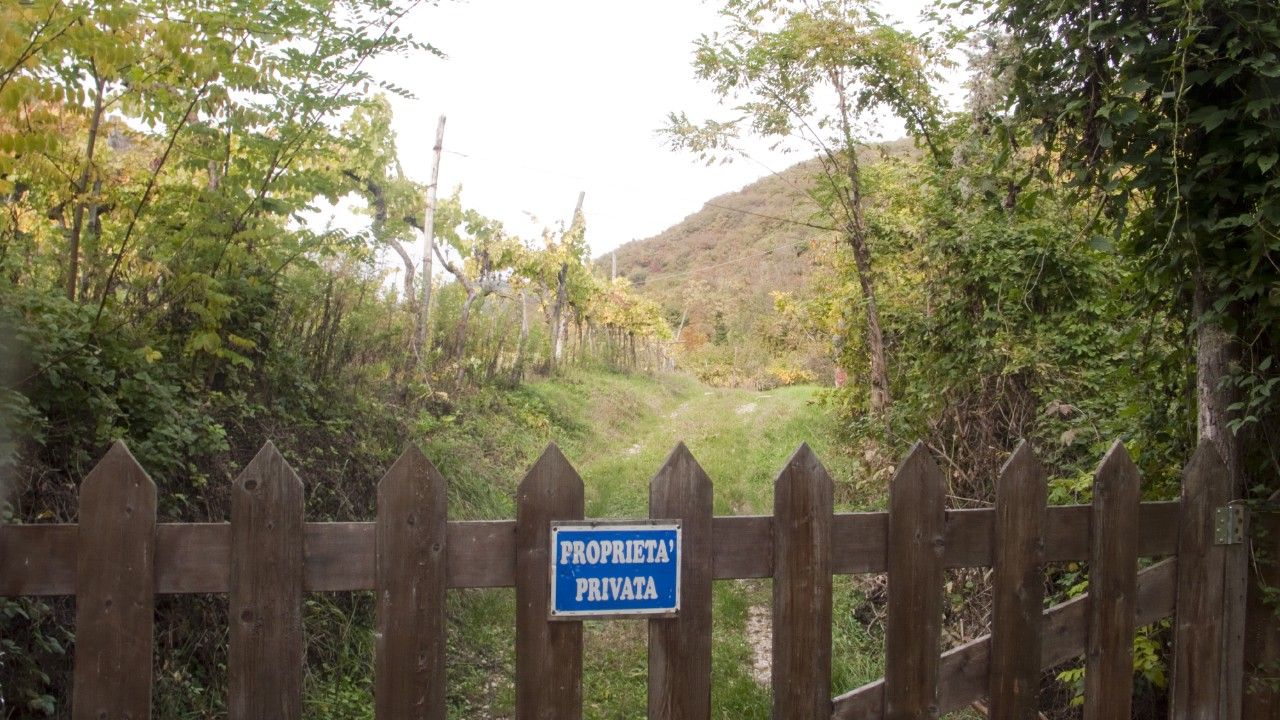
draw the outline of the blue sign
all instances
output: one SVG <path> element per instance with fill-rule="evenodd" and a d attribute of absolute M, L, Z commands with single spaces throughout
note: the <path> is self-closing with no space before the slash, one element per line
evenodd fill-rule
<path fill-rule="evenodd" d="M 672 617 L 678 613 L 680 593 L 680 526 L 678 522 L 656 522 L 632 521 L 619 523 L 554 523 L 551 528 L 551 593 L 550 614 L 552 618 L 651 616 Z"/>

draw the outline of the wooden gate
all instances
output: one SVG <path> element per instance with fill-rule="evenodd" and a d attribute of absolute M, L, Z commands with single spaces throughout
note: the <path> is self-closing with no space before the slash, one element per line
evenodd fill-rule
<path fill-rule="evenodd" d="M 1185 469 L 1181 502 L 1140 502 L 1140 474 L 1118 442 L 1096 470 L 1093 505 L 1047 507 L 1045 474 L 1026 443 L 1017 449 L 999 476 L 994 509 L 946 510 L 947 479 L 921 444 L 910 451 L 891 482 L 889 512 L 834 513 L 832 480 L 808 446 L 801 446 L 776 479 L 773 516 L 712 516 L 712 483 L 683 444 L 677 446 L 650 484 L 650 517 L 681 520 L 683 530 L 682 605 L 679 618 L 649 620 L 648 717 L 707 718 L 711 711 L 711 590 L 714 579 L 773 578 L 772 696 L 774 718 L 930 718 L 987 697 L 992 718 L 1034 718 L 1041 670 L 1085 655 L 1085 718 L 1129 717 L 1134 627 L 1175 616 L 1171 709 L 1174 718 L 1240 718 L 1245 552 L 1242 508 L 1231 498 L 1223 465 L 1210 445 L 1202 444 Z M 445 480 L 418 450 L 409 448 L 380 481 L 375 522 L 309 523 L 303 517 L 303 484 L 270 442 L 233 482 L 230 523 L 156 524 L 156 487 L 122 443 L 116 443 L 82 483 L 79 524 L 0 526 L 0 595 L 75 595 L 76 629 L 72 707 L 75 718 L 144 718 L 150 716 L 155 594 L 226 593 L 230 594 L 229 715 L 232 720 L 301 718 L 303 669 L 302 605 L 307 591 L 377 591 L 375 705 L 378 718 L 445 717 L 445 589 L 514 586 L 517 600 L 516 717 L 563 720 L 581 717 L 582 623 L 547 620 L 549 523 L 583 518 L 583 485 L 574 468 L 552 444 L 520 483 L 515 521 L 448 521 Z M 888 573 L 885 678 L 833 698 L 830 693 L 833 574 Z M 993 567 L 993 634 L 941 652 L 945 569 Z M 1044 611 L 1044 563 L 1088 561 L 1089 594 Z M 1140 558 L 1167 558 L 1139 570 Z"/>

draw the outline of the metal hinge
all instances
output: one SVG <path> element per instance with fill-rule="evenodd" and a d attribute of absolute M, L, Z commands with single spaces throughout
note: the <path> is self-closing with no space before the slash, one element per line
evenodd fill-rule
<path fill-rule="evenodd" d="M 1215 509 L 1214 538 L 1214 545 L 1227 545 L 1242 544 L 1245 539 L 1245 530 L 1247 518 L 1247 510 L 1243 504 L 1233 504 Z"/>

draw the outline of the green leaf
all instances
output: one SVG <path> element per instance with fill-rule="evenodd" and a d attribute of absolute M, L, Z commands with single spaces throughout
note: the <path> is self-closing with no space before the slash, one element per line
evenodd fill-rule
<path fill-rule="evenodd" d="M 187 346 L 190 351 L 202 351 L 212 353 L 221 348 L 222 342 L 217 332 L 205 331 L 193 336 L 188 343 Z"/>
<path fill-rule="evenodd" d="M 1216 128 L 1230 116 L 1230 111 L 1210 105 L 1206 105 L 1197 108 L 1188 115 L 1185 120 L 1186 124 L 1199 126 L 1203 131 L 1208 132 Z"/>

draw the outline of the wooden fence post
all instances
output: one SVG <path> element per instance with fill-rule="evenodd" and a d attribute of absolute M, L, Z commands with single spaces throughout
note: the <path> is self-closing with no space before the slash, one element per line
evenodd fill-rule
<path fill-rule="evenodd" d="M 375 716 L 384 720 L 444 720 L 446 715 L 445 634 L 447 499 L 445 480 L 416 446 L 409 446 L 382 479 L 377 488 L 376 563 L 377 629 L 375 655 Z"/>
<path fill-rule="evenodd" d="M 584 511 L 583 486 L 579 476 L 555 445 L 550 444 L 518 487 L 516 517 L 516 716 L 518 720 L 578 720 L 582 710 L 582 621 L 549 621 L 550 587 L 550 523 L 555 520 L 582 520 Z"/>
<path fill-rule="evenodd" d="M 156 487 L 122 442 L 118 440 L 85 479 L 80 488 L 76 585 L 76 640 L 74 654 L 72 714 L 78 720 L 143 720 L 150 717 L 153 655 Z"/>
<path fill-rule="evenodd" d="M 271 717 L 280 720 L 297 720 L 302 715 L 303 649 L 302 607 L 304 559 L 304 508 L 302 483 L 272 443 L 268 441 L 234 482 L 231 490 L 230 645 L 228 660 L 229 689 L 228 716 L 230 720 L 254 720 Z"/>
<path fill-rule="evenodd" d="M 993 605 L 990 677 L 990 717 L 994 720 L 1034 720 L 1037 716 L 1041 645 L 1041 632 L 1044 591 L 1044 527 L 1047 515 L 1047 488 L 1043 468 L 1028 444 L 1023 440 L 1003 468 L 996 488 L 995 529 L 993 536 Z"/>
<path fill-rule="evenodd" d="M 650 518 L 681 521 L 681 605 L 678 618 L 649 620 L 649 638 L 648 717 L 652 720 L 706 720 L 711 714 L 712 590 L 713 571 L 712 536 L 713 495 L 711 482 L 682 441 L 675 448 L 650 484 Z"/>
<path fill-rule="evenodd" d="M 1224 548 L 1223 649 L 1223 660 L 1221 670 L 1222 695 L 1217 716 L 1229 720 L 1253 719 L 1242 712 L 1245 677 L 1245 654 L 1248 595 L 1251 577 L 1250 560 L 1251 534 L 1249 530 L 1249 515 L 1243 499 L 1247 491 L 1244 478 L 1238 478 L 1231 490 L 1231 499 L 1241 513 L 1238 517 L 1242 542 L 1229 545 Z"/>
<path fill-rule="evenodd" d="M 832 707 L 830 687 L 831 679 L 832 568 L 831 529 L 833 522 L 833 484 L 827 472 L 807 444 L 801 444 L 775 482 L 773 530 L 774 544 L 772 666 L 773 718 L 801 720 L 830 717 Z"/>
<path fill-rule="evenodd" d="M 1127 718 L 1131 715 L 1133 666 L 1133 653 L 1137 568 L 1138 527 L 1136 522 L 1140 501 L 1140 474 L 1121 442 L 1117 441 L 1104 458 L 1095 476 L 1091 526 L 1088 604 L 1089 627 L 1086 655 L 1084 719 L 1089 720 Z"/>
<path fill-rule="evenodd" d="M 1212 442 L 1204 439 L 1183 471 L 1179 535 L 1174 644 L 1170 698 L 1170 717 L 1180 720 L 1219 718 L 1223 690 L 1220 670 L 1224 663 L 1224 640 L 1223 613 L 1226 547 L 1215 543 L 1216 512 L 1232 501 L 1230 484 L 1226 469 Z"/>
<path fill-rule="evenodd" d="M 1242 717 L 1251 720 L 1280 720 L 1280 640 L 1280 622 L 1274 596 L 1275 588 L 1280 586 L 1280 499 L 1274 496 L 1250 519 L 1254 530 L 1249 534 L 1254 540 L 1254 561 L 1250 580 L 1247 613 L 1248 632 L 1245 645 L 1245 665 L 1248 675 L 1246 679 L 1242 701 Z"/>
<path fill-rule="evenodd" d="M 946 479 L 922 443 L 917 442 L 899 467 L 890 485 L 887 555 L 888 579 L 888 601 L 886 639 L 884 717 L 888 720 L 913 720 L 936 717 L 944 586 L 943 560 L 944 548 Z"/>

